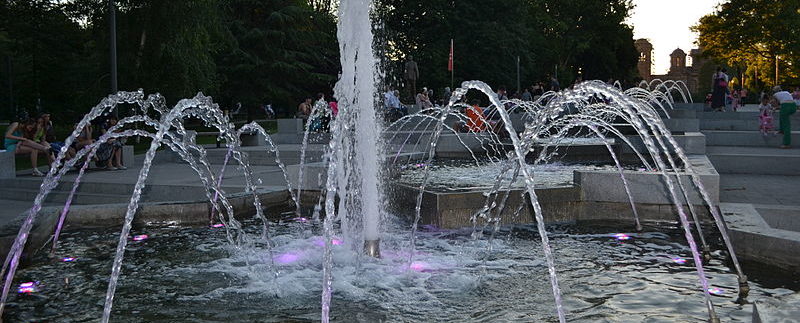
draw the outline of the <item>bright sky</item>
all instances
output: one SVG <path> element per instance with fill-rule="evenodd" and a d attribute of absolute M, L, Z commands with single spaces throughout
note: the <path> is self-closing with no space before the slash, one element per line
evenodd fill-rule
<path fill-rule="evenodd" d="M 697 23 L 702 16 L 713 12 L 716 6 L 725 1 L 721 0 L 633 0 L 635 7 L 631 18 L 629 18 L 629 23 L 633 25 L 635 39 L 646 38 L 650 40 L 653 45 L 654 74 L 665 74 L 669 68 L 669 55 L 677 48 L 681 48 L 688 54 L 689 50 L 696 47 L 694 43 L 697 39 L 697 35 L 691 32 L 689 28 Z"/>

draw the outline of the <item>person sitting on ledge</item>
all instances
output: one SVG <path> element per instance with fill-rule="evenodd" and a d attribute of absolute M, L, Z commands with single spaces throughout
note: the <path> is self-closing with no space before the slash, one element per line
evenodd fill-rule
<path fill-rule="evenodd" d="M 8 128 L 5 134 L 4 143 L 7 151 L 12 152 L 16 155 L 20 155 L 29 154 L 31 159 L 32 173 L 33 176 L 45 176 L 37 167 L 38 157 L 40 153 L 47 155 L 50 163 L 52 163 L 53 159 L 48 147 L 42 145 L 34 141 L 34 137 L 37 131 L 36 123 L 36 119 L 28 119 L 23 122 L 13 122 Z"/>
<path fill-rule="evenodd" d="M 122 163 L 122 149 L 124 145 L 123 140 L 112 138 L 100 146 L 97 152 L 98 161 L 98 165 L 104 169 L 109 170 L 123 170 L 128 169 Z M 117 125 L 118 121 L 116 117 L 110 116 L 104 124 L 101 130 L 102 135 L 106 134 L 112 126 Z"/>

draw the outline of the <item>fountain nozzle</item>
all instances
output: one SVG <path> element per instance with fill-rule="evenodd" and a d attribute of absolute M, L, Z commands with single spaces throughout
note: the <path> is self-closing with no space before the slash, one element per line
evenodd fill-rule
<path fill-rule="evenodd" d="M 364 245 L 364 251 L 366 255 L 376 258 L 380 258 L 380 241 L 381 240 L 378 239 L 374 240 L 365 240 Z"/>
<path fill-rule="evenodd" d="M 703 256 L 705 263 L 709 263 L 712 259 L 711 251 L 708 245 L 705 245 L 703 248 Z"/>
<path fill-rule="evenodd" d="M 739 299 L 743 302 L 745 301 L 749 294 L 750 289 L 749 286 L 746 275 L 741 275 L 738 280 L 739 284 Z"/>

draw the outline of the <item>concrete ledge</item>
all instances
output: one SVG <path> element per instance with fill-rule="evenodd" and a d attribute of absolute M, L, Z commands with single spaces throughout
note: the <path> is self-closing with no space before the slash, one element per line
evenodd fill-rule
<path fill-rule="evenodd" d="M 14 152 L 6 151 L 2 151 L 4 152 L 0 152 L 0 178 L 16 178 L 16 173 L 15 156 Z"/>
<path fill-rule="evenodd" d="M 575 171 L 575 184 L 581 188 L 582 196 L 585 201 L 628 203 L 629 200 L 618 171 Z M 634 202 L 638 203 L 668 205 L 674 204 L 662 174 L 654 172 L 647 172 L 625 171 L 625 176 L 633 196 Z M 713 202 L 718 204 L 719 198 L 719 175 L 705 156 L 699 155 L 693 155 L 689 159 L 695 173 L 699 175 Z M 699 191 L 694 185 L 690 176 L 682 172 L 681 179 L 687 189 L 692 205 L 703 205 L 704 203 Z M 676 175 L 671 175 L 674 180 Z M 682 194 L 678 193 L 681 199 Z M 674 182 L 677 188 L 677 182 Z"/>
<path fill-rule="evenodd" d="M 455 134 L 449 133 L 441 135 L 436 146 L 436 156 L 446 158 L 472 158 L 472 154 L 491 155 L 503 154 L 509 148 L 503 143 L 497 144 L 493 142 L 497 139 L 487 132 L 485 133 L 461 133 Z"/>
<path fill-rule="evenodd" d="M 122 161 L 123 165 L 130 168 L 136 166 L 135 163 L 134 150 L 134 146 L 130 145 L 125 145 L 124 147 L 123 145 L 122 156 Z"/>
<path fill-rule="evenodd" d="M 733 246 L 738 256 L 742 259 L 776 266 L 800 273 L 800 253 L 796 252 L 800 249 L 800 232 L 787 230 L 781 227 L 772 227 L 760 214 L 752 204 L 722 203 L 720 207 L 722 214 L 730 233 Z"/>
<path fill-rule="evenodd" d="M 753 323 L 796 322 L 795 320 L 800 317 L 800 296 L 797 294 L 791 294 L 780 297 L 767 297 L 757 300 L 753 304 Z"/>
<path fill-rule="evenodd" d="M 692 155 L 701 155 L 706 153 L 706 137 L 703 133 L 697 132 L 687 132 L 681 135 L 672 135 L 679 146 L 683 149 L 685 154 Z M 637 135 L 633 136 L 626 136 L 636 150 L 645 155 L 647 150 L 642 139 Z M 623 154 L 634 154 L 633 149 L 626 144 L 622 144 L 622 150 Z M 674 149 L 670 146 L 670 152 L 674 154 Z M 669 145 L 668 141 L 664 137 L 665 144 Z"/>
<path fill-rule="evenodd" d="M 205 199 L 198 201 L 180 201 L 145 203 L 140 203 L 134 221 L 134 225 L 150 225 L 167 223 L 185 225 L 208 225 L 211 203 Z M 119 204 L 72 206 L 65 221 L 65 228 L 78 227 L 82 228 L 118 226 L 122 224 L 128 206 L 127 202 Z M 47 243 L 55 229 L 62 207 L 56 206 L 44 208 L 40 211 L 26 246 L 23 257 L 28 257 L 33 252 L 37 251 Z M 0 227 L 0 256 L 4 258 L 13 243 L 22 222 L 27 217 L 27 213 L 22 213 L 12 221 Z M 253 216 L 255 209 L 253 202 L 253 197 L 249 192 L 229 195 L 229 200 L 237 217 L 243 218 Z M 259 191 L 259 198 L 264 208 L 280 207 L 291 199 L 287 190 L 281 191 Z"/>
<path fill-rule="evenodd" d="M 666 126 L 670 131 L 683 133 L 688 132 L 694 132 L 696 133 L 700 131 L 700 122 L 698 119 L 678 118 L 674 118 L 668 119 L 663 119 L 663 121 Z"/>
<path fill-rule="evenodd" d="M 687 110 L 691 110 L 701 112 L 706 110 L 706 105 L 703 103 L 673 103 L 673 109 Z"/>
<path fill-rule="evenodd" d="M 756 128 L 751 131 L 725 131 L 721 130 L 703 131 L 707 139 L 708 145 L 713 146 L 739 146 L 762 147 L 778 147 L 781 143 L 782 139 L 782 135 L 770 135 L 764 136 Z M 792 131 L 792 142 L 796 143 L 800 142 L 800 132 L 796 131 Z"/>

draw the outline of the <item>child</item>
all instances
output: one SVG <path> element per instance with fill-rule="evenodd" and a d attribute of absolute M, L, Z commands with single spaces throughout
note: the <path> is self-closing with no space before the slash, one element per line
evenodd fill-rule
<path fill-rule="evenodd" d="M 773 111 L 774 109 L 771 103 L 771 97 L 764 95 L 759 106 L 759 110 L 760 112 L 759 116 L 760 130 L 763 136 L 774 134 L 774 124 Z"/>

